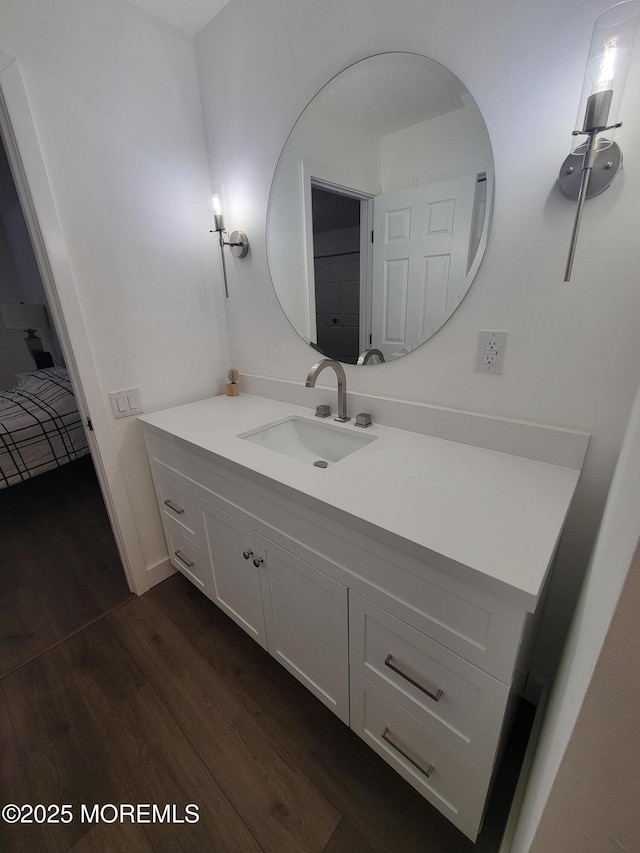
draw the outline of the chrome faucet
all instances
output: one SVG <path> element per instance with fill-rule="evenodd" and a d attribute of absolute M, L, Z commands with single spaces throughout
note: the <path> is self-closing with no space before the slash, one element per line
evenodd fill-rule
<path fill-rule="evenodd" d="M 357 360 L 357 365 L 365 365 L 369 363 L 375 364 L 376 363 L 385 363 L 385 358 L 383 352 L 377 348 L 371 348 L 369 349 L 365 349 L 359 356 Z"/>
<path fill-rule="evenodd" d="M 338 386 L 338 416 L 334 420 L 340 422 L 346 422 L 351 419 L 347 414 L 346 379 L 345 372 L 341 364 L 334 360 L 330 359 L 323 359 L 313 365 L 307 376 L 305 385 L 310 388 L 315 387 L 318 375 L 327 367 L 332 367 L 336 373 Z"/>

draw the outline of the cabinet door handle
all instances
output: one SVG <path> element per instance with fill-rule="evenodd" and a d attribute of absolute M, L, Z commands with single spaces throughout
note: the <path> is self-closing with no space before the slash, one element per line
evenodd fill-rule
<path fill-rule="evenodd" d="M 437 703 L 445 692 L 440 688 L 434 693 L 419 683 L 406 673 L 404 672 L 393 663 L 393 656 L 389 653 L 385 660 L 385 666 L 391 669 L 433 700 Z"/>
<path fill-rule="evenodd" d="M 183 556 L 181 550 L 175 550 L 174 553 L 175 557 L 183 563 L 187 568 L 191 568 L 195 565 L 194 562 Z"/>
<path fill-rule="evenodd" d="M 258 568 L 264 561 L 263 557 L 258 557 L 253 560 L 254 567 Z"/>
<path fill-rule="evenodd" d="M 430 763 L 426 770 L 422 767 L 401 748 L 390 736 L 391 734 L 389 728 L 385 727 L 381 737 L 394 749 L 399 753 L 427 778 L 429 778 L 434 769 L 434 765 Z"/>
<path fill-rule="evenodd" d="M 245 560 L 249 560 L 251 556 L 252 556 L 254 552 L 251 550 L 246 550 L 244 551 L 243 552 L 243 556 Z"/>
<path fill-rule="evenodd" d="M 185 509 L 174 503 L 172 499 L 166 499 L 163 503 L 177 514 L 184 514 Z"/>

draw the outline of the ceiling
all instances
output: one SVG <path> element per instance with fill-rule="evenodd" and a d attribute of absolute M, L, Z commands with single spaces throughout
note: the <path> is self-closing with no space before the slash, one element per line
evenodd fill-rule
<path fill-rule="evenodd" d="M 411 53 L 385 53 L 354 64 L 331 80 L 321 91 L 317 97 L 322 108 L 338 116 L 338 120 L 354 122 L 372 134 L 382 137 L 465 107 L 463 97 L 467 90 L 458 78 L 439 62 Z"/>
<path fill-rule="evenodd" d="M 129 0 L 135 5 L 189 35 L 194 35 L 204 27 L 230 0 Z"/>

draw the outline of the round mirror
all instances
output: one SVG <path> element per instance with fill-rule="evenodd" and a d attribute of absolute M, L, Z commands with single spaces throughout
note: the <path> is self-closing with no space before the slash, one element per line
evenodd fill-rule
<path fill-rule="evenodd" d="M 272 280 L 282 309 L 300 336 L 316 350 L 341 362 L 367 364 L 395 359 L 419 347 L 443 325 L 463 299 L 480 265 L 489 233 L 493 196 L 493 157 L 487 129 L 477 105 L 461 81 L 440 63 L 413 53 L 386 53 L 359 61 L 333 78 L 312 100 L 296 122 L 282 151 L 272 184 L 267 215 L 267 251 Z"/>

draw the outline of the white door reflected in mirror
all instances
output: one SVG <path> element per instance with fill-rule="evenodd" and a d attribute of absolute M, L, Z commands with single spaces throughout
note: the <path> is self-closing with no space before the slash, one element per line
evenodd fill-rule
<path fill-rule="evenodd" d="M 412 351 L 436 332 L 460 304 L 478 270 L 489 234 L 493 194 L 493 159 L 487 130 L 477 105 L 459 79 L 441 64 L 416 54 L 388 53 L 362 60 L 338 75 L 322 89 L 300 116 L 283 149 L 271 188 L 267 224 L 267 246 L 272 281 L 282 308 L 294 328 L 314 349 L 336 360 L 355 364 L 364 351 L 377 348 L 388 362 Z"/>

